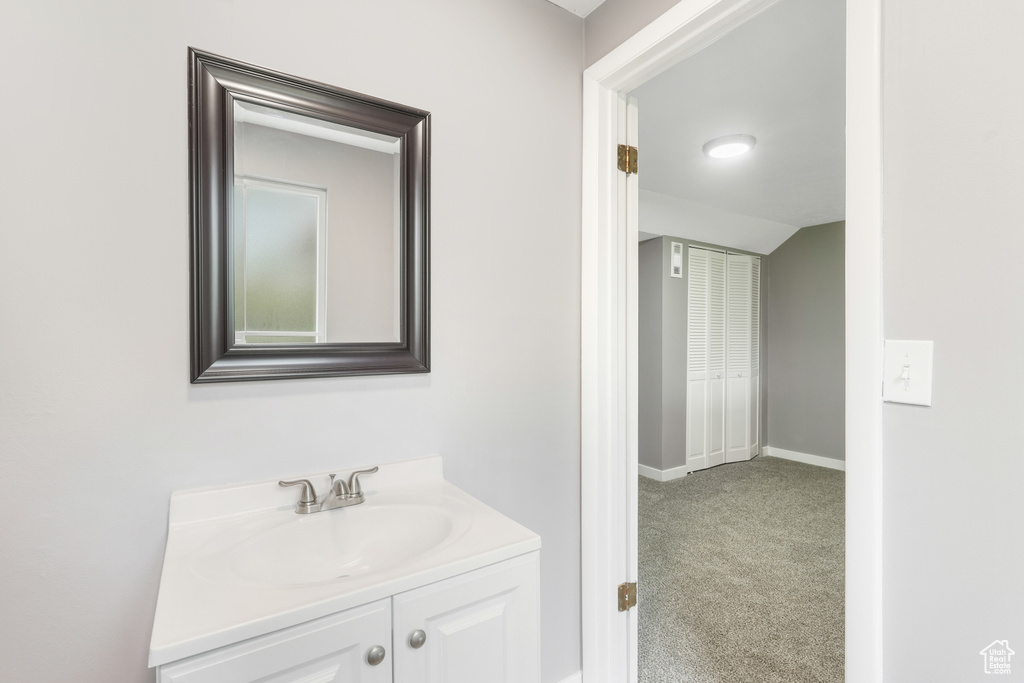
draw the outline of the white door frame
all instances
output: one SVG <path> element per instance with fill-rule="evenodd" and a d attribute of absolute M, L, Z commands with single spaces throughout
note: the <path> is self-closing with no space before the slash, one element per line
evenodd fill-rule
<path fill-rule="evenodd" d="M 634 683 L 636 630 L 635 610 L 621 614 L 616 610 L 615 586 L 634 579 L 627 554 L 636 531 L 626 525 L 627 510 L 636 500 L 626 485 L 637 468 L 636 421 L 636 278 L 635 247 L 626 240 L 624 196 L 615 166 L 616 146 L 625 127 L 620 120 L 621 96 L 773 5 L 778 0 L 683 0 L 584 72 L 581 336 L 582 669 L 585 683 Z M 847 0 L 846 297 L 846 682 L 875 683 L 882 680 L 882 494 L 880 373 L 882 365 L 881 222 L 881 0 Z"/>

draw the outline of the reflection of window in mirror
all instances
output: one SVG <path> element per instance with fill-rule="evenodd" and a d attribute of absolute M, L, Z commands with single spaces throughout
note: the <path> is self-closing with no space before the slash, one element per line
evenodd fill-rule
<path fill-rule="evenodd" d="M 326 232 L 316 239 L 316 280 L 312 279 L 314 253 L 299 250 L 298 243 L 285 245 L 267 241 L 264 264 L 234 261 L 249 272 L 256 268 L 269 279 L 261 280 L 263 301 L 256 303 L 236 293 L 236 344 L 315 342 L 319 343 L 394 342 L 401 340 L 401 144 L 399 138 L 361 130 L 263 106 L 234 102 L 234 168 L 236 183 L 242 178 L 273 179 L 301 194 L 302 188 L 321 188 L 331 199 L 330 211 L 321 211 L 321 219 L 326 215 Z M 296 212 L 301 201 L 282 190 L 273 194 L 277 202 L 287 195 Z M 276 318 L 254 317 L 254 306 L 270 315 L 269 306 Z M 291 228 L 276 239 L 299 239 Z M 247 311 L 245 320 L 238 320 L 238 307 L 244 305 Z M 253 293 L 254 283 L 245 281 L 246 292 Z M 306 226 L 303 233 L 311 240 L 312 227 Z M 264 198 L 247 190 L 258 204 Z M 249 199 L 245 210 L 251 213 L 253 199 Z M 302 303 L 296 298 L 302 282 Z M 274 210 L 279 219 L 284 208 Z M 260 187 L 270 193 L 269 184 Z M 235 273 L 236 290 L 240 281 Z"/>
<path fill-rule="evenodd" d="M 325 189 L 306 187 L 277 181 L 238 176 L 235 180 L 234 221 L 235 344 L 326 342 L 326 279 L 327 193 Z"/>

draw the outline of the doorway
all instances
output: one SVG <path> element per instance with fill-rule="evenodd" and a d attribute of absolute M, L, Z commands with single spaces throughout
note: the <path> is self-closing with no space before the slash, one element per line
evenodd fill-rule
<path fill-rule="evenodd" d="M 639 381 L 638 678 L 641 683 L 711 680 L 733 681 L 774 679 L 843 681 L 843 501 L 844 413 L 843 220 L 845 216 L 845 0 L 782 0 L 709 46 L 631 91 L 639 110 Z M 732 156 L 714 156 L 712 145 L 740 140 Z M 821 460 L 826 471 L 786 459 Z"/>
<path fill-rule="evenodd" d="M 584 118 L 582 272 L 582 543 L 583 671 L 585 683 L 636 681 L 636 611 L 617 611 L 614 586 L 636 578 L 637 397 L 636 392 L 636 225 L 627 225 L 626 182 L 615 169 L 615 146 L 626 139 L 624 94 L 718 39 L 774 4 L 773 0 L 721 0 L 703 3 L 682 1 L 584 73 Z M 846 679 L 852 683 L 881 679 L 881 405 L 874 373 L 881 365 L 881 246 L 880 7 L 878 1 L 851 3 L 847 10 L 846 315 L 846 442 L 847 464 L 846 581 Z"/>

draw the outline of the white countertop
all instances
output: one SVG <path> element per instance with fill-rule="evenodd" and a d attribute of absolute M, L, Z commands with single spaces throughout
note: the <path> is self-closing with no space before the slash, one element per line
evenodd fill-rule
<path fill-rule="evenodd" d="M 439 456 L 381 465 L 379 472 L 359 478 L 367 501 L 361 505 L 298 516 L 294 511 L 300 487 L 280 487 L 277 479 L 238 485 L 177 492 L 171 496 L 168 536 L 150 650 L 149 666 L 156 666 L 281 629 L 472 570 L 540 548 L 540 537 L 445 481 Z M 350 523 L 378 510 L 423 512 L 428 509 L 437 519 L 444 518 L 444 539 L 395 566 L 335 578 L 316 558 L 295 556 L 294 548 L 282 548 L 280 557 L 302 564 L 294 566 L 305 578 L 300 583 L 266 579 L 275 575 L 272 569 L 238 571 L 239 564 L 253 556 L 251 538 L 278 539 L 288 546 L 306 530 L 348 535 L 357 533 Z M 406 529 L 399 529 L 393 543 L 407 545 L 417 542 L 415 518 Z M 308 476 L 320 494 L 328 490 L 328 473 Z M 392 541 L 378 537 L 371 540 L 379 546 Z"/>

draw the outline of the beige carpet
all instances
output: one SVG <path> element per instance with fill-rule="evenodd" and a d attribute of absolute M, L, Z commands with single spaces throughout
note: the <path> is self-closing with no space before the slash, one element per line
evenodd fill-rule
<path fill-rule="evenodd" d="M 763 456 L 748 462 L 723 465 L 663 484 L 641 476 L 639 490 L 639 548 L 638 613 L 640 636 L 639 683 L 778 683 L 843 682 L 844 675 L 844 472 Z"/>

